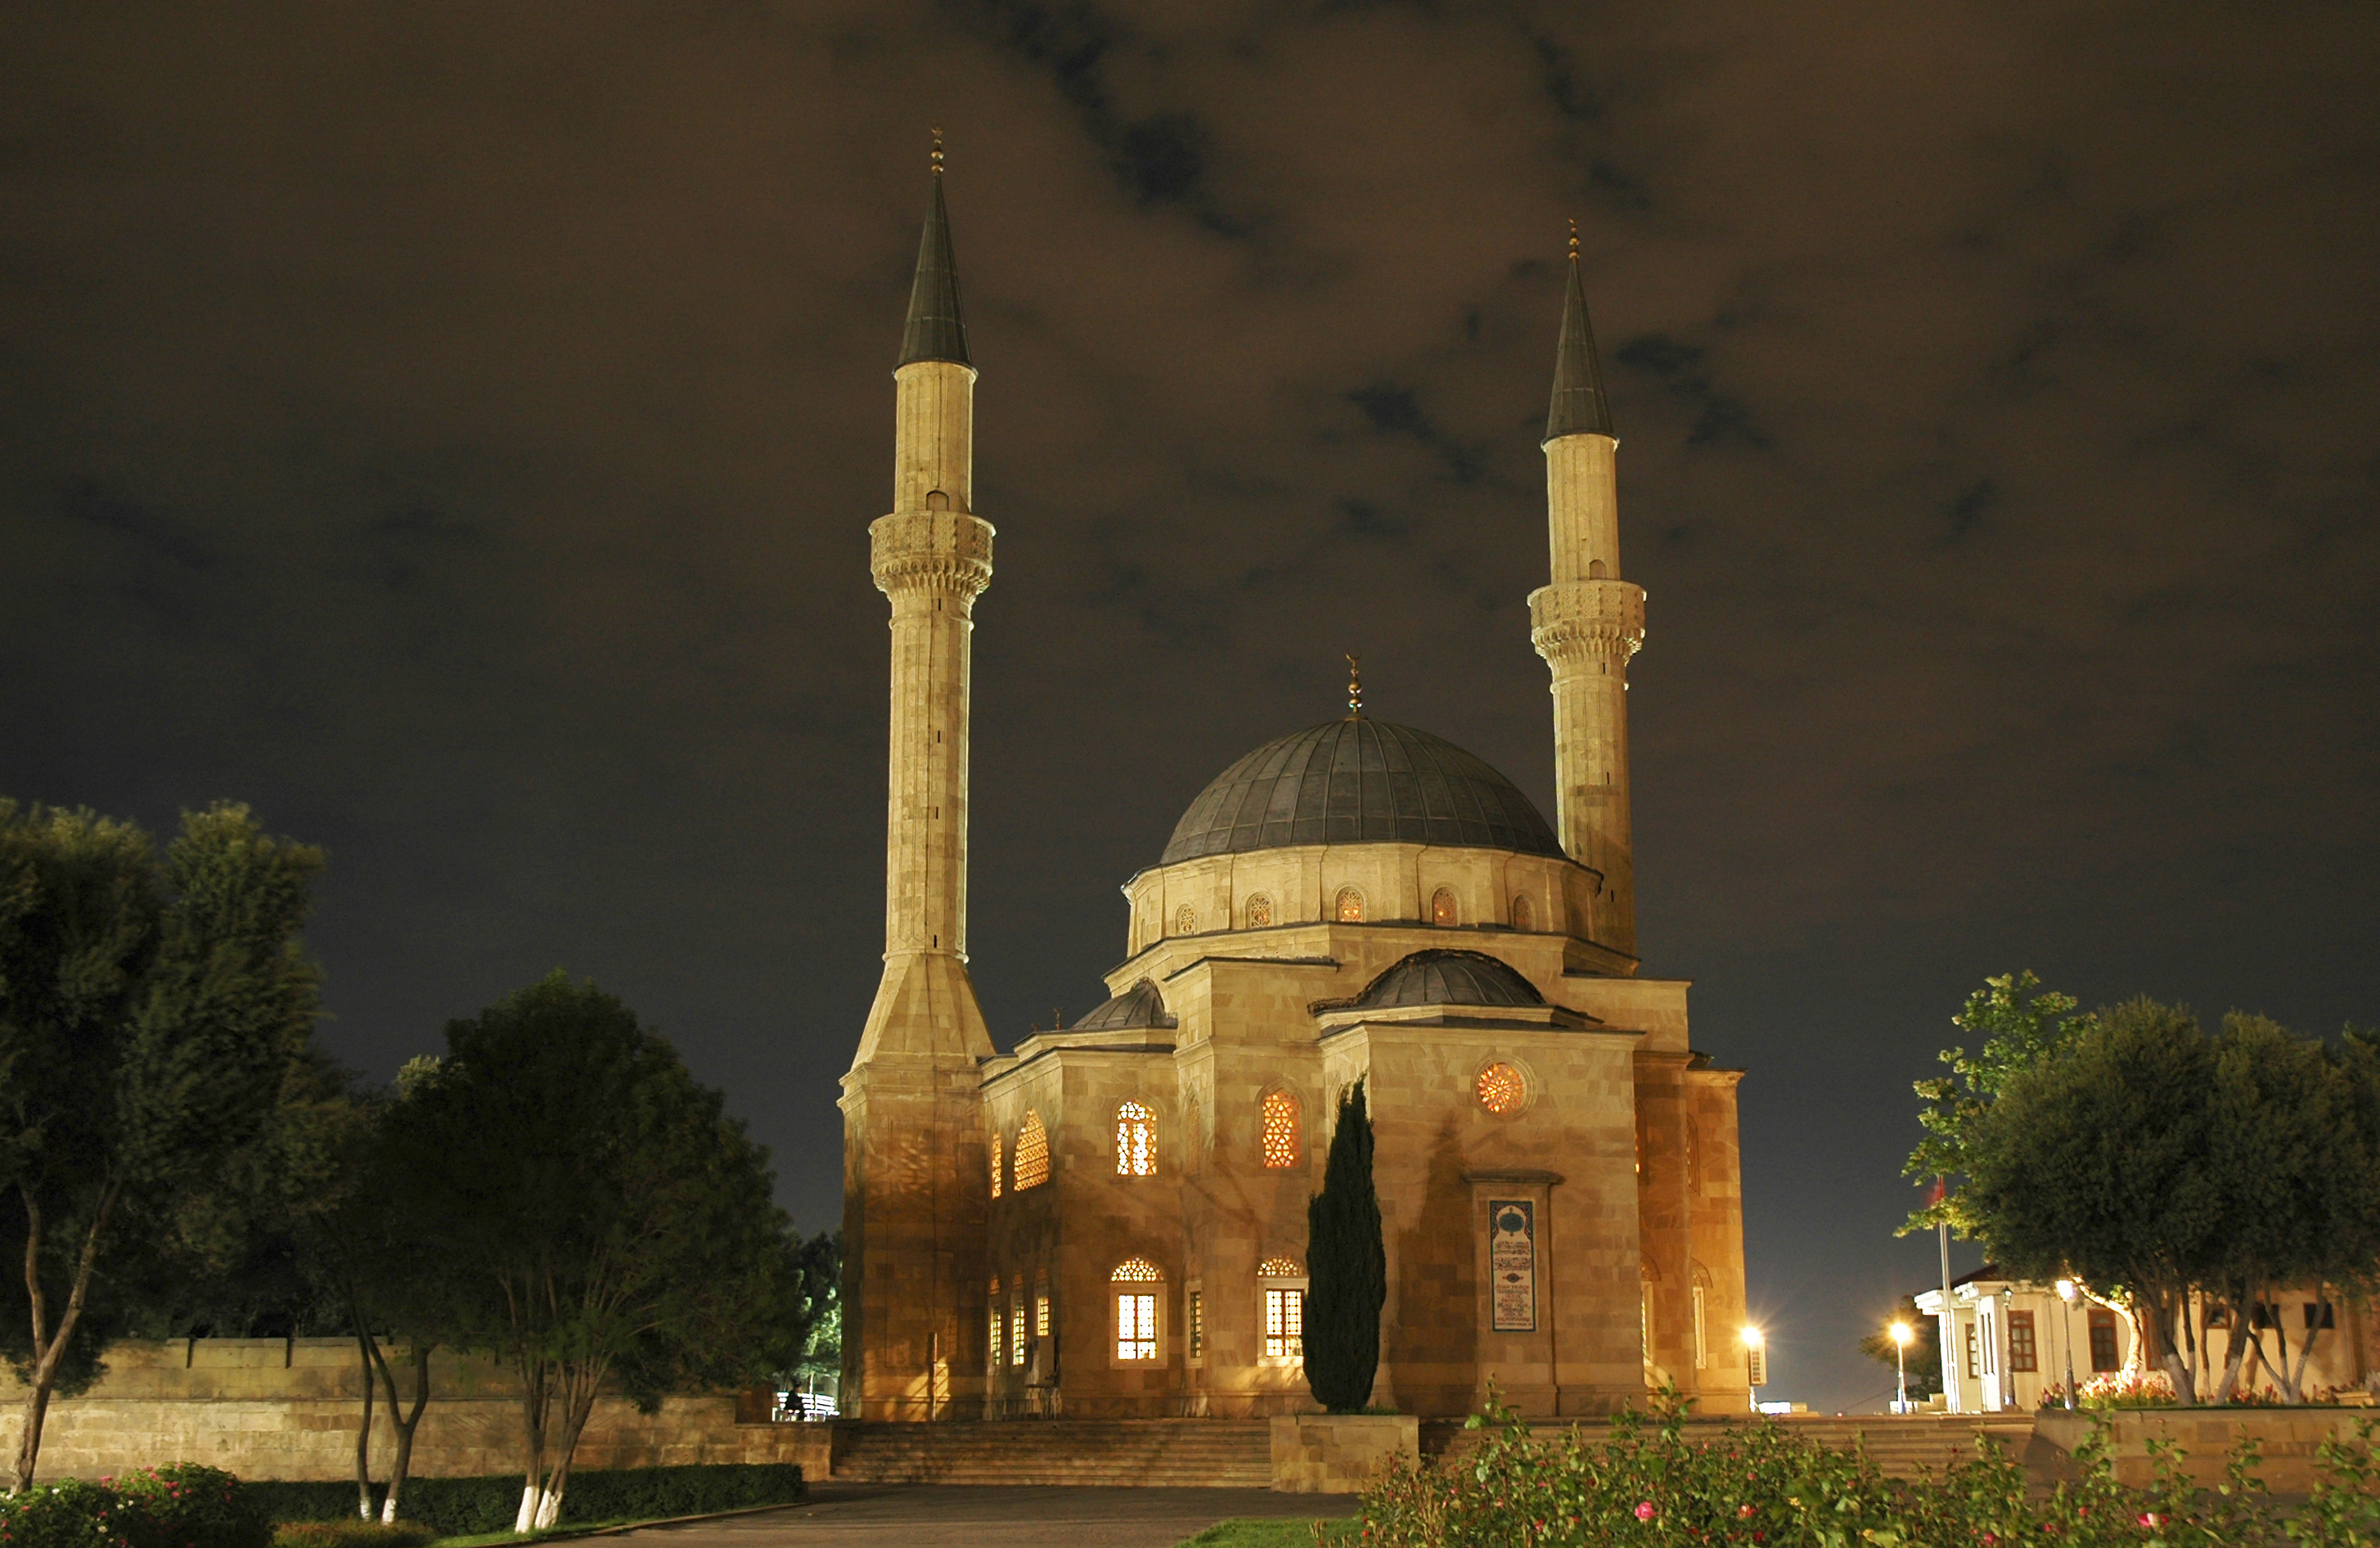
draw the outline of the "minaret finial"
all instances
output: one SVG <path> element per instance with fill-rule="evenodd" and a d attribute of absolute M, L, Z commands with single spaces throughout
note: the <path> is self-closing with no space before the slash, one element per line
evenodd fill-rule
<path fill-rule="evenodd" d="M 1351 718 L 1361 718 L 1363 706 L 1360 675 L 1360 656 L 1349 653 L 1345 658 L 1349 665 L 1348 705 Z"/>
<path fill-rule="evenodd" d="M 930 163 L 933 175 L 940 177 L 944 168 L 943 133 L 941 128 L 936 127 L 931 129 L 932 144 L 930 154 Z M 1573 221 L 1573 250 L 1575 247 L 1575 225 Z"/>
<path fill-rule="evenodd" d="M 1569 221 L 1569 259 L 1574 266 L 1580 260 L 1580 240 L 1577 220 L 1573 218 Z"/>
<path fill-rule="evenodd" d="M 1545 440 L 1583 433 L 1614 435 L 1584 295 L 1577 222 L 1570 222 L 1569 266 L 1554 384 Z"/>
<path fill-rule="evenodd" d="M 971 366 L 959 298 L 959 287 L 943 189 L 944 156 L 941 129 L 932 129 L 930 200 L 921 239 L 900 365 L 924 360 L 942 360 Z"/>

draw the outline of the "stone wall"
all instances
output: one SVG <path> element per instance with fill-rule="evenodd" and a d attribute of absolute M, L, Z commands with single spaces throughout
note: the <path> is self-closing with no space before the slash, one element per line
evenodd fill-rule
<path fill-rule="evenodd" d="M 348 1339 L 198 1340 L 114 1345 L 102 1379 L 84 1396 L 54 1400 L 43 1431 L 39 1476 L 95 1478 L 147 1465 L 190 1460 L 261 1480 L 351 1480 L 361 1386 L 358 1347 Z M 803 1461 L 825 1426 L 765 1422 L 765 1412 L 747 1406 L 744 1422 L 735 1394 L 668 1398 L 650 1416 L 624 1398 L 600 1398 L 573 1460 L 581 1469 Z M 505 1474 L 519 1470 L 522 1427 L 516 1383 L 493 1361 L 439 1354 L 431 1363 L 431 1397 L 416 1443 L 411 1470 L 422 1477 Z M 13 1456 L 21 1423 L 22 1385 L 0 1375 L 0 1444 Z M 375 1401 L 372 1469 L 384 1479 L 394 1444 L 383 1401 Z M 410 1370 L 394 1360 L 410 1399 Z"/>
<path fill-rule="evenodd" d="M 2318 1448 L 2325 1440 L 2353 1440 L 2359 1425 L 2376 1417 L 2369 1408 L 2300 1407 L 2270 1408 L 2163 1408 L 2115 1410 L 2107 1415 L 2110 1450 L 2117 1480 L 2134 1488 L 2148 1484 L 2154 1476 L 2148 1443 L 2168 1441 L 2179 1446 L 2181 1473 L 2203 1489 L 2221 1486 L 2230 1455 L 2243 1441 L 2255 1440 L 2262 1450 L 2257 1474 L 2272 1492 L 2307 1493 L 2316 1482 Z M 2041 1469 L 2055 1479 L 2074 1476 L 2071 1454 L 2092 1432 L 2095 1415 L 2044 1409 L 2035 1420 L 2034 1440 Z"/>

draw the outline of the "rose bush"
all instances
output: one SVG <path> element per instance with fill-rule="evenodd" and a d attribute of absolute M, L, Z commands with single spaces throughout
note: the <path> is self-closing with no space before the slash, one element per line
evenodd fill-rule
<path fill-rule="evenodd" d="M 1364 1497 L 1362 1542 L 1378 1548 L 2368 1548 L 2380 1542 L 2380 1469 L 2372 1464 L 2372 1423 L 2353 1442 L 2325 1446 L 2321 1486 L 2293 1516 L 2281 1511 L 2257 1481 L 2252 1445 L 2231 1457 L 2223 1488 L 2200 1492 L 2182 1475 L 2178 1447 L 2151 1444 L 2152 1483 L 2136 1489 L 2117 1482 L 2103 1432 L 2096 1432 L 2074 1454 L 2079 1479 L 2040 1497 L 2030 1493 L 2025 1469 L 1987 1439 L 1980 1456 L 1915 1482 L 1888 1479 L 1864 1453 L 1830 1451 L 1768 1420 L 1704 1440 L 1688 1436 L 1685 1404 L 1670 1393 L 1651 1419 L 1632 1411 L 1618 1415 L 1599 1440 L 1570 1428 L 1544 1436 L 1500 1408 L 1471 1424 L 1489 1432 L 1476 1450 L 1446 1463 L 1394 1465 Z"/>
<path fill-rule="evenodd" d="M 70 1480 L 0 1498 L 0 1548 L 270 1548 L 273 1531 L 265 1513 L 242 1494 L 237 1479 L 229 1473 L 194 1464 L 178 1464 L 94 1482 Z"/>

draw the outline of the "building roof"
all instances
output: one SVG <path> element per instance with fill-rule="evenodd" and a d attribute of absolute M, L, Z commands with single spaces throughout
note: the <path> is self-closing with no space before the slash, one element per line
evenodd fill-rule
<path fill-rule="evenodd" d="M 1411 954 L 1391 966 L 1340 1008 L 1355 1009 L 1447 1006 L 1470 1007 L 1543 1006 L 1548 1002 L 1529 981 L 1509 965 L 1482 952 L 1451 949 L 1431 949 Z"/>
<path fill-rule="evenodd" d="M 1176 1028 L 1178 1019 L 1168 1012 L 1160 993 L 1151 981 L 1144 977 L 1123 993 L 1112 997 L 1076 1021 L 1070 1030 L 1086 1031 L 1151 1028 Z"/>
<path fill-rule="evenodd" d="M 1588 315 L 1573 232 L 1557 363 L 1545 440 L 1578 433 L 1614 434 Z"/>
<path fill-rule="evenodd" d="M 971 366 L 960 305 L 959 287 L 945 202 L 938 140 L 928 217 L 922 234 L 900 365 L 940 360 Z"/>
<path fill-rule="evenodd" d="M 1302 845 L 1404 842 L 1502 849 L 1558 857 L 1563 853 L 1555 834 L 1527 798 L 1503 775 L 1473 755 L 1427 732 L 1363 716 L 1348 716 L 1280 738 L 1250 752 L 1219 774 L 1186 809 L 1159 862 L 1165 866 L 1205 856 Z"/>

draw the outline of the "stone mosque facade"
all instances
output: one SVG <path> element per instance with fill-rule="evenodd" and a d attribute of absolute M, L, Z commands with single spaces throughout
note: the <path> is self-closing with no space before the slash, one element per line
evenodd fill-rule
<path fill-rule="evenodd" d="M 1625 693 L 1627 665 L 1644 640 L 1644 592 L 1621 571 L 1613 436 L 1573 245 L 1546 438 L 1550 582 L 1529 595 L 1533 643 L 1550 669 L 1559 787 L 1554 826 L 1499 772 L 1436 735 L 1352 713 L 1265 744 L 1221 772 L 1193 801 L 1154 862 L 1131 879 L 1124 958 L 1106 975 L 1111 998 L 1074 1025 L 995 1049 L 966 967 L 971 610 L 991 579 L 994 530 L 971 501 L 974 385 L 938 153 L 896 384 L 894 503 L 870 528 L 873 579 L 892 603 L 886 949 L 882 981 L 844 1079 L 844 1413 L 868 1420 L 1266 1415 L 1315 1409 L 1301 1370 L 1307 1219 L 1341 1093 L 1366 1082 L 1389 1270 L 1375 1404 L 1431 1417 L 1474 1412 L 1490 1392 L 1531 1416 L 1603 1413 L 1672 1382 L 1709 1414 L 1747 1408 L 1737 1080 L 1689 1043 L 1686 981 L 1641 977 L 1635 949 Z"/>

